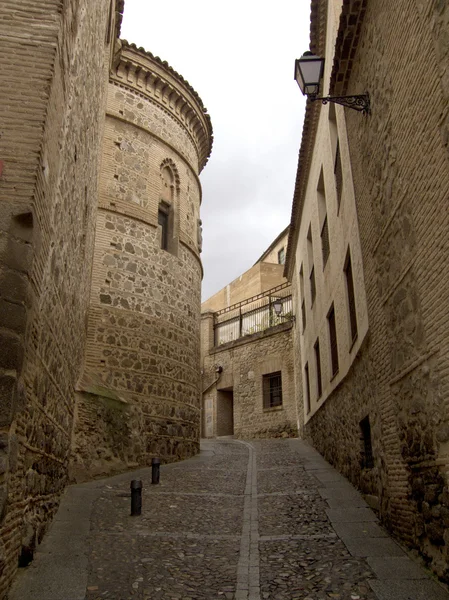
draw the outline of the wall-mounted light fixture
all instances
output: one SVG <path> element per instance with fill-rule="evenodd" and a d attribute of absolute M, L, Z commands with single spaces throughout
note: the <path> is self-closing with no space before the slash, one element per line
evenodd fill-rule
<path fill-rule="evenodd" d="M 271 305 L 277 317 L 288 320 L 293 321 L 295 321 L 295 316 L 290 313 L 286 314 L 288 315 L 283 315 L 284 306 L 283 301 L 281 298 L 279 298 L 272 301 Z"/>
<path fill-rule="evenodd" d="M 368 93 L 360 95 L 344 96 L 333 96 L 319 97 L 320 82 L 322 77 L 324 65 L 324 59 L 314 55 L 311 51 L 306 51 L 301 58 L 295 60 L 295 79 L 299 86 L 303 95 L 305 95 L 312 101 L 319 100 L 324 104 L 331 102 L 368 114 L 370 110 L 370 99 Z"/>
<path fill-rule="evenodd" d="M 279 298 L 272 303 L 272 306 L 275 312 L 276 316 L 280 316 L 283 310 L 283 305 L 281 300 Z"/>

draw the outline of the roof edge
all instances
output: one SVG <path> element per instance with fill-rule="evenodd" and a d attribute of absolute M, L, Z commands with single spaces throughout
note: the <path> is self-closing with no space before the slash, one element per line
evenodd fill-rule
<path fill-rule="evenodd" d="M 260 262 L 264 261 L 263 260 L 269 253 L 281 238 L 285 235 L 288 230 L 290 226 L 291 225 L 287 225 L 275 239 L 263 253 L 259 258 L 254 264 L 253 266 L 254 266 Z"/>
<path fill-rule="evenodd" d="M 321 107 L 320 102 L 313 103 L 308 100 L 306 106 L 301 142 L 298 158 L 298 162 L 293 199 L 289 234 L 287 246 L 287 252 L 284 271 L 284 276 L 291 282 L 294 260 L 294 249 L 297 243 L 299 231 L 311 163 L 311 156 L 314 148 L 319 116 Z M 328 0 L 311 0 L 310 50 L 317 55 L 324 55 L 325 51 L 327 19 Z"/>

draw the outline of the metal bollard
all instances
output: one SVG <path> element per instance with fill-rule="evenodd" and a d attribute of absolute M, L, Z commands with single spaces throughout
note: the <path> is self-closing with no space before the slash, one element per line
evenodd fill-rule
<path fill-rule="evenodd" d="M 153 458 L 152 461 L 152 484 L 159 484 L 160 476 L 160 459 L 158 458 Z"/>
<path fill-rule="evenodd" d="M 130 485 L 131 491 L 131 516 L 137 516 L 141 515 L 142 503 L 142 480 L 132 480 Z"/>

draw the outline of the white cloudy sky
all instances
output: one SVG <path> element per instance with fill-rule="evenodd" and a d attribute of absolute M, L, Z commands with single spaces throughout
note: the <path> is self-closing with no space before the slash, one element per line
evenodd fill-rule
<path fill-rule="evenodd" d="M 310 0 L 279 0 L 272 2 L 265 0 L 172 0 L 168 2 L 151 2 L 147 0 L 126 0 L 121 36 L 165 60 L 188 81 L 200 95 L 211 116 L 214 133 L 214 143 L 211 158 L 202 173 L 203 199 L 201 214 L 203 222 L 203 258 L 204 274 L 202 297 L 203 301 L 252 266 L 271 242 L 289 222 L 305 104 L 304 100 L 293 78 L 294 62 L 309 46 Z"/>

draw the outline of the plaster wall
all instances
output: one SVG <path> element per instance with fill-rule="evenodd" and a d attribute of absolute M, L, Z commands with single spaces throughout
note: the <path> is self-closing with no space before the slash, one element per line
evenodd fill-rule
<path fill-rule="evenodd" d="M 279 264 L 278 259 L 279 259 L 278 254 L 281 249 L 284 249 L 285 255 L 286 257 L 287 250 L 288 234 L 288 230 L 269 250 L 263 258 L 263 262 L 275 264 Z"/>
<path fill-rule="evenodd" d="M 295 253 L 294 273 L 292 278 L 294 311 L 299 322 L 295 330 L 295 348 L 299 349 L 296 360 L 296 368 L 301 372 L 304 419 L 305 425 L 317 413 L 348 373 L 368 331 L 368 319 L 362 258 L 357 219 L 357 214 L 345 122 L 344 109 L 338 105 L 334 110 L 327 105 L 321 108 L 304 203 Z M 354 341 L 351 333 L 349 309 L 345 270 L 348 252 L 351 258 L 357 323 L 357 336 Z M 331 2 L 329 6 L 327 55 L 325 64 L 324 83 L 329 79 L 337 27 L 334 11 L 342 8 Z M 332 304 L 335 312 L 339 368 L 335 375 L 332 371 L 330 339 L 328 317 Z M 338 201 L 335 171 L 336 139 L 339 143 L 342 169 L 342 194 Z M 322 234 L 323 218 L 327 215 L 330 255 L 324 260 Z M 318 370 L 314 347 L 319 340 L 322 390 L 320 395 L 318 389 Z M 309 369 L 310 395 L 306 391 L 305 366 Z M 312 300 L 312 268 L 317 296 Z"/>

